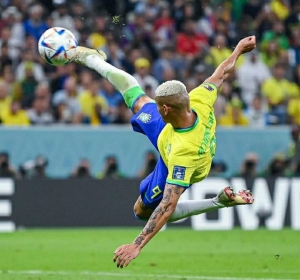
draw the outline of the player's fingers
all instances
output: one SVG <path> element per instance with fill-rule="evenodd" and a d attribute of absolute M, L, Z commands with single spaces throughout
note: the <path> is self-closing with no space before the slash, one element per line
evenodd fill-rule
<path fill-rule="evenodd" d="M 113 260 L 115 263 L 117 259 L 121 256 L 123 252 L 123 248 L 119 247 L 121 248 L 119 248 L 115 251 Z"/>
<path fill-rule="evenodd" d="M 117 261 L 117 267 L 121 267 L 122 269 L 123 265 L 123 261 L 124 263 L 126 259 L 126 255 L 124 254 L 120 256 Z"/>
<path fill-rule="evenodd" d="M 131 261 L 133 259 L 131 255 L 131 253 L 129 253 L 127 254 L 123 256 L 122 255 L 122 259 L 120 263 L 120 268 L 122 268 L 128 266 L 128 265 Z"/>
<path fill-rule="evenodd" d="M 119 251 L 123 249 L 124 246 L 123 245 L 119 247 L 115 250 L 114 254 L 118 253 Z"/>
<path fill-rule="evenodd" d="M 127 257 L 127 259 L 124 263 L 124 267 L 127 267 L 129 264 L 133 259 L 130 255 L 128 259 Z"/>

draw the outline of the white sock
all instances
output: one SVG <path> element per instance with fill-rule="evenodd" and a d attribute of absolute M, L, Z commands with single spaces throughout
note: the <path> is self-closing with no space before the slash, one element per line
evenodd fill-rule
<path fill-rule="evenodd" d="M 134 87 L 139 86 L 138 82 L 137 81 L 134 77 L 124 71 L 119 69 L 108 63 L 96 55 L 89 55 L 86 60 L 86 66 L 96 71 L 111 83 L 112 83 L 117 90 L 123 95 L 125 92 Z"/>
<path fill-rule="evenodd" d="M 168 221 L 170 222 L 174 222 L 179 220 L 185 218 L 195 215 L 197 215 L 221 208 L 224 208 L 224 205 L 218 203 L 217 199 L 215 198 L 211 198 L 213 199 L 195 200 L 179 201 L 177 205 L 175 210 Z"/>

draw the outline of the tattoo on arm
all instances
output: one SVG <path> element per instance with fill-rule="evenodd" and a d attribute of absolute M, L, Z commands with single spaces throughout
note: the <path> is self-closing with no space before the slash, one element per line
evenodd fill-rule
<path fill-rule="evenodd" d="M 149 219 L 147 224 L 143 230 L 136 239 L 135 238 L 134 244 L 139 246 L 139 245 L 143 244 L 148 235 L 153 234 L 151 233 L 155 232 L 154 234 L 159 230 L 161 226 L 157 229 L 157 224 L 159 220 L 159 217 L 164 215 L 166 212 L 170 211 L 169 204 L 173 201 L 177 202 L 179 198 L 183 191 L 183 188 L 172 185 L 167 184 L 165 189 L 163 198 L 161 202 L 153 212 L 150 218 Z M 146 243 L 148 242 L 146 239 Z"/>

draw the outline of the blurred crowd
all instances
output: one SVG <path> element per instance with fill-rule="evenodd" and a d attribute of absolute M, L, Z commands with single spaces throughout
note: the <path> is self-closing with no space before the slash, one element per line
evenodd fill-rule
<path fill-rule="evenodd" d="M 259 154 L 252 152 L 247 153 L 241 165 L 241 169 L 228 172 L 227 161 L 213 161 L 209 175 L 211 177 L 241 177 L 249 179 L 259 177 L 291 177 L 293 176 L 300 177 L 300 126 L 292 125 L 290 133 L 290 143 L 285 151 L 278 151 L 263 169 L 259 168 Z M 9 153 L 2 151 L 0 154 L 0 178 L 28 179 L 45 178 L 54 178 L 47 172 L 48 162 L 46 157 L 40 155 L 23 163 L 18 167 L 11 166 Z M 117 156 L 112 154 L 104 159 L 103 169 L 93 174 L 91 163 L 88 158 L 82 158 L 79 162 L 69 174 L 69 178 L 86 178 L 103 179 L 107 178 L 114 179 L 128 178 L 128 175 L 121 172 Z M 134 177 L 143 179 L 151 173 L 154 169 L 158 159 L 157 152 L 150 150 L 145 153 L 144 159 L 144 163 L 138 173 Z"/>
<path fill-rule="evenodd" d="M 0 1 L 0 120 L 3 125 L 19 125 L 84 124 L 93 125 L 129 123 L 131 115 L 120 94 L 112 85 L 90 70 L 71 63 L 65 66 L 55 67 L 48 65 L 42 60 L 37 51 L 37 42 L 42 33 L 50 27 L 57 26 L 64 27 L 72 31 L 81 45 L 104 50 L 108 56 L 108 62 L 135 76 L 146 93 L 153 98 L 156 87 L 165 80 L 178 79 L 185 83 L 189 91 L 202 83 L 229 54 L 240 39 L 249 35 L 257 35 L 258 49 L 240 58 L 235 72 L 231 74 L 220 91 L 215 107 L 215 111 L 218 124 L 225 126 L 241 125 L 245 126 L 262 127 L 269 125 L 300 124 L 300 2 L 296 0 L 180 0 L 76 0 L 71 2 L 64 0 L 25 1 L 19 0 Z"/>

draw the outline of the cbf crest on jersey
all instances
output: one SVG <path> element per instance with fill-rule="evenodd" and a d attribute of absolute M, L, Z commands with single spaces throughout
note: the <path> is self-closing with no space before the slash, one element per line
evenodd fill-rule
<path fill-rule="evenodd" d="M 152 116 L 150 114 L 146 113 L 141 113 L 138 117 L 137 119 L 141 120 L 143 123 L 148 123 L 151 119 Z"/>
<path fill-rule="evenodd" d="M 174 166 L 172 177 L 173 179 L 180 180 L 184 180 L 185 175 L 186 167 L 178 166 Z"/>

